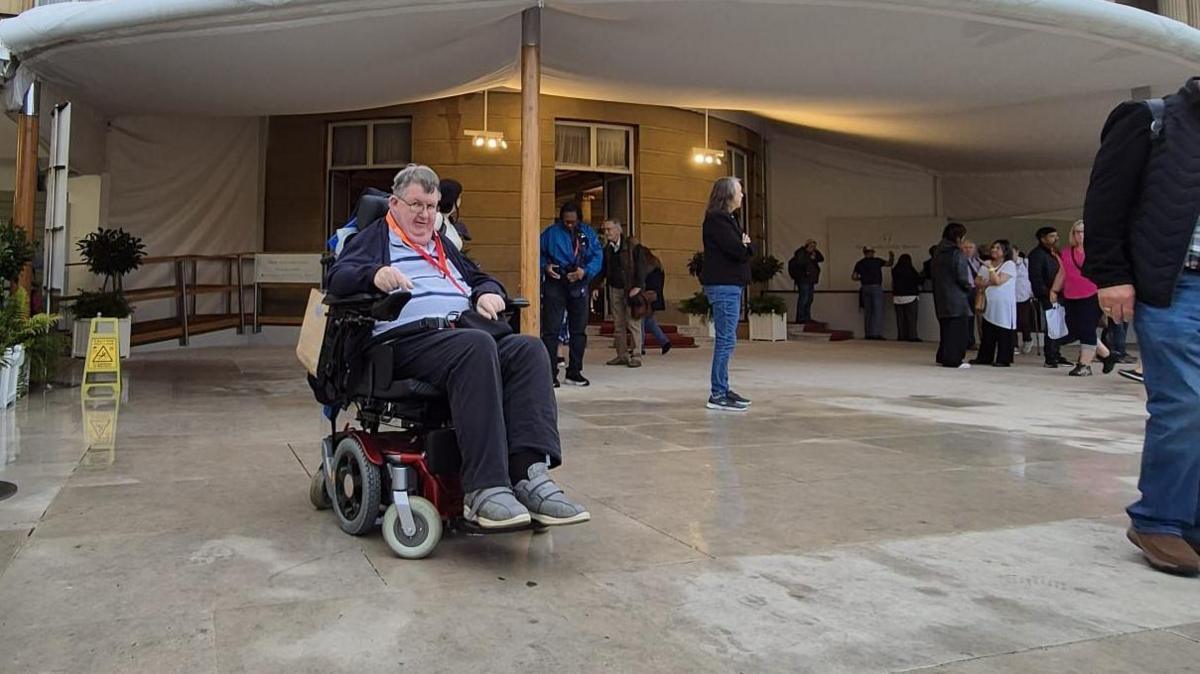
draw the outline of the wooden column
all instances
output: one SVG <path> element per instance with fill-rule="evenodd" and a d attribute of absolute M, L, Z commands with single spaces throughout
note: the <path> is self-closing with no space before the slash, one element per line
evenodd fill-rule
<path fill-rule="evenodd" d="M 540 250 L 539 237 L 541 225 L 540 205 L 541 163 L 539 100 L 540 90 L 540 8 L 531 8 L 524 11 L 522 18 L 522 98 L 521 177 L 520 294 L 531 303 L 522 313 L 521 324 L 522 334 L 540 336 Z"/>
<path fill-rule="evenodd" d="M 37 191 L 39 132 L 38 107 L 39 87 L 35 81 L 26 94 L 25 101 L 17 120 L 16 171 L 12 223 L 15 228 L 24 232 L 30 242 L 34 240 L 34 220 Z M 19 286 L 29 292 L 32 286 L 32 265 L 27 265 L 21 272 L 18 280 Z"/>

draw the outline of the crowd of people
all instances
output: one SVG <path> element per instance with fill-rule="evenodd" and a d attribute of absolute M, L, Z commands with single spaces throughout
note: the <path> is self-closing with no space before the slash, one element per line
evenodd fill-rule
<path fill-rule="evenodd" d="M 613 318 L 615 357 L 605 363 L 610 366 L 641 367 L 641 358 L 646 352 L 646 333 L 653 335 L 664 356 L 673 346 L 653 314 L 665 309 L 664 289 L 665 275 L 661 261 L 653 251 L 626 233 L 624 223 L 610 217 L 602 223 L 603 243 L 590 224 L 582 220 L 580 207 L 572 201 L 560 206 L 558 218 L 542 232 L 540 239 L 542 318 L 541 323 L 542 339 L 553 364 L 552 381 L 554 388 L 559 387 L 558 368 L 565 360 L 566 366 L 563 382 L 576 386 L 589 386 L 590 382 L 583 374 L 583 364 L 587 343 L 586 331 L 593 304 L 601 302 Z"/>
<path fill-rule="evenodd" d="M 1045 335 L 1041 342 L 1045 368 L 1071 365 L 1069 377 L 1093 376 L 1093 364 L 1098 357 L 1103 374 L 1111 373 L 1119 363 L 1137 362 L 1125 352 L 1125 324 L 1101 313 L 1098 287 L 1083 272 L 1086 257 L 1084 221 L 1077 221 L 1070 230 L 1067 246 L 1059 250 L 1059 232 L 1048 226 L 1036 231 L 1037 245 L 1028 257 L 1007 239 L 992 241 L 982 255 L 968 238 L 965 225 L 951 222 L 943 231 L 943 239 L 934 250 L 929 266 L 940 336 L 936 360 L 941 366 L 966 369 L 973 365 L 1012 366 L 1014 354 L 1033 350 L 1035 332 Z M 1062 348 L 1078 342 L 1078 358 L 1073 362 L 1063 356 Z M 977 346 L 977 357 L 965 362 L 967 351 Z M 1103 330 L 1108 342 L 1097 335 Z"/>
<path fill-rule="evenodd" d="M 1053 226 L 1037 229 L 1035 246 L 1028 254 L 1006 238 L 980 246 L 968 238 L 966 227 L 959 223 L 947 225 L 941 242 L 929 249 L 929 257 L 918 270 L 909 254 L 879 258 L 873 246 L 862 247 L 863 257 L 855 264 L 850 278 L 860 284 L 859 297 L 866 340 L 884 340 L 885 270 L 890 268 L 897 341 L 918 342 L 921 291 L 931 288 L 940 328 L 937 364 L 965 369 L 974 365 L 1013 366 L 1015 355 L 1041 349 L 1047 369 L 1071 365 L 1070 376 L 1092 376 L 1097 357 L 1106 375 L 1118 365 L 1138 362 L 1126 352 L 1127 323 L 1103 316 L 1098 299 L 1099 288 L 1082 272 L 1086 261 L 1084 222 L 1079 220 L 1070 229 L 1067 247 L 1059 248 L 1059 234 Z M 814 291 L 824 257 L 811 239 L 794 252 L 787 269 L 797 289 L 796 323 L 810 323 Z M 1062 356 L 1062 346 L 1079 343 L 1078 359 L 1071 361 Z M 1127 369 L 1121 375 L 1141 382 L 1141 369 Z M 966 361 L 968 351 L 977 351 L 976 358 Z"/>

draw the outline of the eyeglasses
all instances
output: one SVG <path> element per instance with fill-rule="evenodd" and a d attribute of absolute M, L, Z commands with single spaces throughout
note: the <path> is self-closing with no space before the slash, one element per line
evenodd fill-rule
<path fill-rule="evenodd" d="M 397 200 L 406 205 L 412 213 L 418 215 L 424 212 L 432 214 L 436 212 L 438 207 L 438 203 L 430 204 L 422 203 L 418 201 L 414 202 L 409 202 L 397 196 Z"/>

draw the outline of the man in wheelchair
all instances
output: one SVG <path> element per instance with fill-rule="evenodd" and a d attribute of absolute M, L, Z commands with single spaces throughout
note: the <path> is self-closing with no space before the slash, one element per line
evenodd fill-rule
<path fill-rule="evenodd" d="M 395 176 L 386 214 L 361 230 L 348 242 L 330 270 L 327 282 L 330 295 L 345 296 L 360 293 L 406 291 L 412 295 L 395 321 L 376 321 L 373 334 L 393 347 L 393 378 L 416 379 L 445 391 L 461 456 L 464 519 L 480 528 L 497 529 L 529 525 L 531 520 L 542 525 L 578 524 L 591 518 L 586 508 L 568 498 L 546 472 L 562 462 L 556 407 L 547 352 L 538 338 L 511 333 L 498 338 L 482 329 L 446 328 L 444 318 L 473 309 L 485 319 L 498 320 L 506 305 L 504 287 L 435 233 L 440 179 L 430 167 L 410 164 Z M 431 324 L 430 329 L 413 330 L 414 325 Z"/>

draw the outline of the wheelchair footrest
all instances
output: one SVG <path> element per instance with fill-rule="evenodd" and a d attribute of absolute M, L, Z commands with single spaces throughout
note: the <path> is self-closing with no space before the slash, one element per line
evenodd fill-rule
<path fill-rule="evenodd" d="M 546 525 L 533 521 L 528 524 L 505 528 L 483 528 L 460 517 L 453 520 L 449 523 L 450 529 L 469 535 L 487 535 L 513 533 L 517 532 L 534 530 L 534 531 L 546 529 Z"/>

